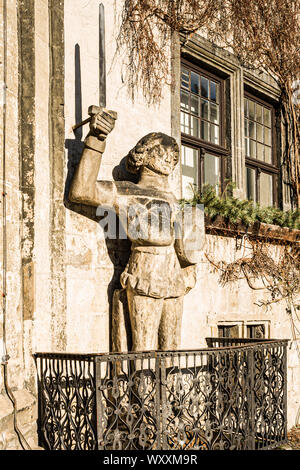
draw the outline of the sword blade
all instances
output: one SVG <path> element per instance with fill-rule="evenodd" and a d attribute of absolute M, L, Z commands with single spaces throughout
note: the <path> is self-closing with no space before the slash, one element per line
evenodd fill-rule
<path fill-rule="evenodd" d="M 100 107 L 106 107 L 106 66 L 105 43 L 105 12 L 104 5 L 101 3 L 99 7 L 99 103 Z"/>

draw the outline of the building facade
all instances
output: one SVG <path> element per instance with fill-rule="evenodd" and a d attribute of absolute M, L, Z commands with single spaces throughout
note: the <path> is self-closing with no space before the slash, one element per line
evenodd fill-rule
<path fill-rule="evenodd" d="M 111 297 L 128 258 L 128 247 L 106 240 L 101 225 L 68 209 L 65 199 L 65 184 L 70 180 L 80 157 L 83 139 L 88 131 L 87 125 L 73 133 L 72 125 L 86 119 L 88 107 L 99 102 L 99 0 L 1 0 L 1 80 L 4 84 L 1 108 L 3 119 L 1 176 L 6 210 L 3 214 L 1 254 L 5 313 L 1 318 L 9 360 L 6 368 L 9 385 L 15 397 L 19 426 L 31 445 L 36 446 L 36 371 L 32 354 L 36 352 L 106 352 L 110 350 Z M 160 106 L 148 106 L 140 94 L 133 103 L 128 95 L 121 56 L 115 56 L 118 15 L 123 2 L 103 1 L 105 8 L 107 107 L 118 113 L 116 127 L 108 139 L 99 177 L 108 180 L 117 179 L 124 166 L 124 157 L 140 138 L 150 132 L 157 131 L 172 135 L 181 146 L 181 161 L 172 180 L 172 188 L 178 199 L 188 194 L 190 182 L 200 186 L 209 183 L 221 192 L 228 178 L 236 183 L 235 196 L 289 209 L 288 192 L 281 178 L 281 126 L 277 111 L 280 95 L 277 85 L 269 76 L 244 70 L 230 52 L 211 44 L 203 37 L 196 35 L 180 46 L 180 38 L 174 39 L 170 57 L 175 84 L 174 89 L 166 84 Z M 181 349 L 206 347 L 205 338 L 211 336 L 293 338 L 291 321 L 283 301 L 266 308 L 256 305 L 267 293 L 250 289 L 245 278 L 221 287 L 218 274 L 204 254 L 212 254 L 214 259 L 230 262 L 238 258 L 247 247 L 238 245 L 234 233 L 229 236 L 207 230 L 202 262 L 197 265 L 197 285 L 185 298 Z M 288 355 L 288 428 L 299 423 L 300 397 L 299 335 L 290 344 Z M 1 371 L 0 384 L 0 445 L 4 448 L 20 448 L 13 424 L 13 405 L 6 393 L 4 375 Z M 275 256 L 283 248 L 284 230 L 275 243 L 271 240 Z"/>

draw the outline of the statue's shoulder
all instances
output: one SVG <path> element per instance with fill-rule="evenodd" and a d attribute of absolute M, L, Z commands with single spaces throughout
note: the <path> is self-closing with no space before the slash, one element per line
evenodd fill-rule
<path fill-rule="evenodd" d="M 116 188 L 118 196 L 128 196 L 145 197 L 153 199 L 159 199 L 166 200 L 170 203 L 176 203 L 177 200 L 174 194 L 170 192 L 165 192 L 161 191 L 156 188 L 147 188 L 134 183 L 129 181 L 115 181 L 114 184 Z"/>
<path fill-rule="evenodd" d="M 118 195 L 128 195 L 135 194 L 137 191 L 137 185 L 129 181 L 123 181 L 103 180 L 99 180 L 97 181 L 101 186 L 102 190 L 106 190 L 117 194 Z"/>
<path fill-rule="evenodd" d="M 139 190 L 139 186 L 136 184 L 130 181 L 114 181 L 114 184 L 116 188 L 118 196 L 119 195 L 134 195 L 138 194 Z"/>

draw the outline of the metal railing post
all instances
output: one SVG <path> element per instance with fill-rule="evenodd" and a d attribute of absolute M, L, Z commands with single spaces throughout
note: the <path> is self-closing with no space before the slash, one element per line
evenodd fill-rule
<path fill-rule="evenodd" d="M 161 398 L 159 417 L 160 440 L 161 450 L 168 450 L 168 445 L 166 433 L 167 429 L 167 423 L 166 412 L 167 408 L 166 385 L 166 358 L 160 355 L 158 355 L 156 359 L 159 372 L 159 378 L 160 376 L 159 385 L 159 389 L 158 393 Z"/>
<path fill-rule="evenodd" d="M 287 340 L 283 345 L 283 357 L 284 377 L 284 386 L 283 391 L 284 395 L 283 399 L 283 403 L 284 423 L 284 439 L 286 442 L 287 438 Z"/>
<path fill-rule="evenodd" d="M 94 361 L 95 380 L 94 384 L 95 388 L 95 414 L 96 424 L 95 428 L 96 436 L 96 445 L 98 450 L 101 450 L 103 447 L 103 437 L 102 420 L 100 419 L 101 411 L 101 402 L 100 391 L 99 386 L 100 388 L 101 372 L 101 363 L 98 358 L 95 358 Z"/>
<path fill-rule="evenodd" d="M 37 383 L 38 393 L 38 411 L 37 424 L 38 442 L 38 446 L 43 447 L 44 447 L 44 437 L 42 431 L 42 426 L 43 418 L 42 420 L 43 412 L 43 391 L 41 382 L 42 378 L 43 364 L 43 358 L 37 359 L 36 357 L 35 360 L 36 367 L 38 371 Z"/>
<path fill-rule="evenodd" d="M 250 374 L 249 401 L 249 409 L 250 425 L 249 446 L 249 450 L 255 450 L 255 392 L 254 388 L 255 384 L 254 382 L 255 364 L 255 360 L 254 356 L 255 346 L 251 346 L 249 349 L 249 370 Z"/>

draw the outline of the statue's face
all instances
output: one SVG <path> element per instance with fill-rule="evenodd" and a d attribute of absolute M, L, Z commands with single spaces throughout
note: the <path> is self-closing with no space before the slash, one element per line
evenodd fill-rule
<path fill-rule="evenodd" d="M 170 175 L 173 171 L 177 163 L 176 155 L 174 150 L 170 147 L 164 147 L 160 145 L 156 145 L 152 150 L 147 163 L 146 167 L 155 172 L 164 175 Z"/>

